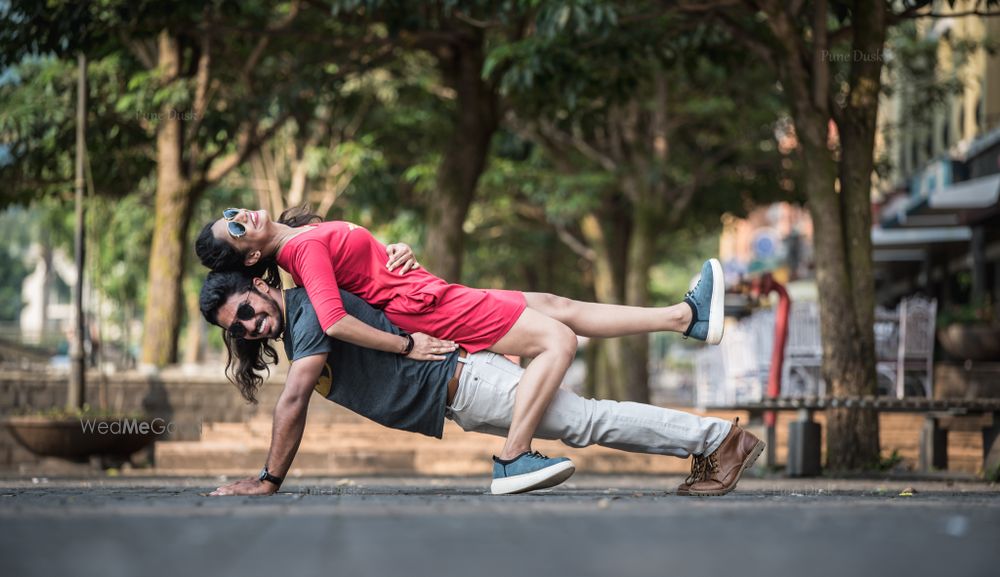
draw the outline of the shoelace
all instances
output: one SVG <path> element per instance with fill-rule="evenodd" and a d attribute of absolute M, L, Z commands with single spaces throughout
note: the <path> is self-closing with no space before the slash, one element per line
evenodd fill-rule
<path fill-rule="evenodd" d="M 685 484 L 692 484 L 702 480 L 705 473 L 707 461 L 705 457 L 695 455 L 692 459 L 691 473 L 685 480 Z"/>
<path fill-rule="evenodd" d="M 690 485 L 707 479 L 713 474 L 717 473 L 719 469 L 718 457 L 714 453 L 708 457 L 696 456 L 693 457 L 691 472 L 689 476 L 685 479 L 685 484 Z"/>
<path fill-rule="evenodd" d="M 692 459 L 691 474 L 685 479 L 685 484 L 692 484 L 696 482 L 704 480 L 719 470 L 719 465 L 717 453 L 713 453 L 707 457 L 694 455 Z M 733 420 L 733 427 L 739 426 L 739 416 Z"/>
<path fill-rule="evenodd" d="M 714 453 L 707 458 L 708 462 L 708 466 L 705 474 L 704 479 L 708 478 L 719 471 L 719 463 L 717 455 Z"/>

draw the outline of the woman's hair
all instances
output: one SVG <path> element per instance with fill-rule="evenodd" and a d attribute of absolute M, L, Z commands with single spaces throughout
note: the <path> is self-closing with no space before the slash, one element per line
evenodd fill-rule
<path fill-rule="evenodd" d="M 231 271 L 241 271 L 253 277 L 259 277 L 272 286 L 277 287 L 281 286 L 277 262 L 274 257 L 264 257 L 252 266 L 247 266 L 244 261 L 246 256 L 224 240 L 214 237 L 212 230 L 214 220 L 205 225 L 196 239 L 195 250 L 202 264 L 211 270 L 216 272 Z M 277 222 L 293 227 L 322 222 L 322 217 L 311 212 L 307 205 L 297 206 L 284 210 Z"/>
<path fill-rule="evenodd" d="M 238 387 L 243 397 L 250 403 L 257 404 L 256 394 L 266 377 L 261 372 L 269 374 L 269 364 L 277 363 L 278 359 L 276 352 L 267 339 L 253 340 L 232 337 L 227 327 L 223 327 L 223 339 L 227 349 L 226 377 Z M 253 277 L 242 271 L 209 272 L 200 294 L 200 309 L 205 319 L 213 325 L 221 326 L 218 321 L 218 311 L 233 294 L 241 294 L 257 290 L 253 285 Z"/>

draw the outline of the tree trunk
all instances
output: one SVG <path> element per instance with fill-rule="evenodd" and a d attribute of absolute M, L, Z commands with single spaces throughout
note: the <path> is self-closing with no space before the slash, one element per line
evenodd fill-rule
<path fill-rule="evenodd" d="M 838 125 L 841 145 L 840 170 L 841 193 L 839 198 L 844 219 L 843 244 L 853 305 L 841 322 L 853 321 L 856 330 L 854 346 L 855 361 L 840 388 L 841 394 L 860 395 L 874 395 L 876 390 L 874 339 L 874 291 L 871 234 L 871 175 L 874 167 L 873 152 L 882 65 L 881 54 L 885 40 L 885 9 L 883 3 L 854 1 L 854 37 L 852 54 L 878 56 L 853 59 L 847 101 Z M 828 467 L 835 470 L 847 470 L 873 466 L 878 462 L 879 454 L 877 413 L 870 411 L 856 411 L 836 410 L 828 413 Z"/>
<path fill-rule="evenodd" d="M 195 365 L 205 360 L 206 331 L 206 325 L 202 320 L 202 316 L 200 312 L 199 298 L 200 288 L 197 284 L 189 282 L 184 295 L 185 297 L 187 322 L 185 340 L 184 363 L 188 365 Z"/>
<path fill-rule="evenodd" d="M 586 395 L 593 397 L 607 399 L 625 399 L 628 394 L 628 376 L 625 370 L 625 344 L 623 339 L 591 339 L 588 345 Z M 624 262 L 624 258 L 615 249 L 615 244 L 601 225 L 603 218 L 593 213 L 589 213 L 581 220 L 581 229 L 585 239 L 595 254 L 593 272 L 595 297 L 598 302 L 609 303 L 621 303 L 624 290 L 619 280 L 623 277 L 616 270 L 615 262 Z"/>
<path fill-rule="evenodd" d="M 819 294 L 823 353 L 822 372 L 832 396 L 863 394 L 874 389 L 873 350 L 865 335 L 872 335 L 873 325 L 860 326 L 859 318 L 874 313 L 865 310 L 873 297 L 861 294 L 872 287 L 854 283 L 851 245 L 864 246 L 871 231 L 857 211 L 871 209 L 866 202 L 862 208 L 835 189 L 837 166 L 829 149 L 830 93 L 830 75 L 826 29 L 829 16 L 826 2 L 818 1 L 812 5 L 812 64 L 810 69 L 801 55 L 806 44 L 797 25 L 781 3 L 767 5 L 769 27 L 778 41 L 776 54 L 783 87 L 790 106 L 802 154 L 805 192 L 813 222 L 817 288 Z M 854 409 L 828 410 L 827 468 L 837 471 L 867 468 L 878 462 L 878 417 L 870 411 Z M 851 24 L 865 28 L 866 15 L 855 11 Z M 857 274 L 871 278 L 870 262 Z"/>
<path fill-rule="evenodd" d="M 494 87 L 482 79 L 484 37 L 481 31 L 470 31 L 466 39 L 441 50 L 438 56 L 441 70 L 445 81 L 456 92 L 456 103 L 453 135 L 446 147 L 436 178 L 437 187 L 429 193 L 427 216 L 427 233 L 424 262 L 429 271 L 451 282 L 460 282 L 464 245 L 463 224 L 474 196 L 478 181 L 485 168 L 491 139 L 498 127 L 498 97 Z"/>
<path fill-rule="evenodd" d="M 145 310 L 141 365 L 160 367 L 176 362 L 180 320 L 179 312 L 184 309 L 182 301 L 182 282 L 185 265 L 185 247 L 193 206 L 191 186 L 184 166 L 184 126 L 180 115 L 172 114 L 169 103 L 161 107 L 157 135 L 157 181 L 155 201 L 155 220 L 149 266 L 147 303 Z M 164 31 L 159 36 L 159 68 L 167 83 L 179 74 L 182 56 L 177 38 Z"/>
<path fill-rule="evenodd" d="M 627 268 L 625 276 L 625 305 L 646 307 L 650 305 L 649 290 L 649 276 L 653 261 L 657 231 L 658 212 L 647 202 L 635 202 L 632 207 L 632 227 L 628 245 Z M 650 399 L 649 380 L 649 334 L 641 334 L 623 338 L 625 345 L 624 365 L 623 370 L 626 375 L 626 400 L 648 403 Z"/>
<path fill-rule="evenodd" d="M 873 365 L 865 361 L 861 332 L 855 320 L 855 302 L 848 269 L 849 264 L 845 242 L 845 226 L 838 195 L 834 188 L 835 165 L 826 146 L 803 142 L 805 186 L 815 232 L 814 237 L 817 288 L 820 296 L 820 315 L 823 353 L 822 372 L 832 396 L 860 395 L 875 382 Z M 827 467 L 833 470 L 860 469 L 871 465 L 878 457 L 877 419 L 871 412 L 854 409 L 828 410 Z"/>

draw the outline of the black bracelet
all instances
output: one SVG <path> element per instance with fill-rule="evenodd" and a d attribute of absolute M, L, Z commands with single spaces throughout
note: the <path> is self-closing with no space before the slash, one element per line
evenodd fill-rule
<path fill-rule="evenodd" d="M 414 347 L 414 340 L 410 334 L 403 332 L 400 336 L 407 338 L 407 343 L 403 351 L 399 354 L 403 356 L 408 356 Z"/>
<path fill-rule="evenodd" d="M 263 483 L 265 481 L 273 483 L 276 487 L 280 489 L 280 487 L 283 482 L 283 478 L 272 475 L 270 473 L 265 465 L 259 475 L 259 481 Z"/>

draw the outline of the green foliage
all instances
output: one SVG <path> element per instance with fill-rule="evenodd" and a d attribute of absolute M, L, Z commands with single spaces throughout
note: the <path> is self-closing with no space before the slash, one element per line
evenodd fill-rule
<path fill-rule="evenodd" d="M 21 295 L 22 283 L 30 272 L 25 261 L 25 254 L 31 240 L 28 227 L 23 226 L 30 216 L 22 208 L 0 212 L 0 263 L 0 321 L 18 321 L 22 304 Z"/>
<path fill-rule="evenodd" d="M 952 62 L 942 63 L 938 61 L 941 42 L 918 32 L 915 22 L 909 21 L 890 29 L 887 45 L 892 55 L 886 62 L 887 72 L 895 81 L 886 84 L 884 91 L 888 94 L 895 93 L 894 85 L 906 87 L 901 99 L 902 110 L 899 115 L 902 125 L 898 128 L 912 130 L 916 128 L 931 125 L 936 112 L 964 90 L 965 85 L 973 80 L 966 78 L 965 64 L 974 52 L 995 42 L 988 39 L 983 43 L 954 40 L 947 36 L 941 40 L 950 47 Z M 942 74 L 942 64 L 946 64 L 947 74 Z"/>
<path fill-rule="evenodd" d="M 76 130 L 76 63 L 46 57 L 26 59 L 10 70 L 8 81 L 0 85 L 0 148 L 6 148 L 11 159 L 0 167 L 0 178 L 6 183 L 0 200 L 0 208 L 13 203 L 27 204 L 36 199 L 52 196 L 67 200 L 72 197 Z M 120 57 L 112 56 L 88 65 L 88 169 L 99 193 L 115 197 L 128 193 L 152 168 L 147 137 L 134 116 L 130 117 L 116 104 L 124 92 L 128 66 Z"/>
<path fill-rule="evenodd" d="M 990 296 L 986 296 L 982 302 L 959 305 L 950 305 L 938 313 L 937 322 L 938 326 L 946 326 L 950 324 L 989 324 L 1000 325 L 1000 311 L 995 306 Z"/>
<path fill-rule="evenodd" d="M 875 466 L 875 470 L 883 472 L 895 470 L 903 461 L 903 457 L 899 453 L 897 449 L 893 449 L 892 453 L 887 457 L 881 457 Z"/>
<path fill-rule="evenodd" d="M 994 483 L 994 484 L 1000 482 L 1000 464 L 999 464 L 985 471 L 984 472 L 984 478 L 987 482 Z"/>
<path fill-rule="evenodd" d="M 143 187 L 146 191 L 127 196 L 117 201 L 99 197 L 88 200 L 88 253 L 90 281 L 105 297 L 118 305 L 117 310 L 119 317 L 112 320 L 123 324 L 129 320 L 124 314 L 136 312 L 145 301 L 146 276 L 149 254 L 148 240 L 151 236 L 154 221 L 152 211 L 148 208 L 151 204 L 151 183 L 146 183 Z"/>
<path fill-rule="evenodd" d="M 211 57 L 211 97 L 204 115 L 185 124 L 184 166 L 193 176 L 205 168 L 205 160 L 236 151 L 235 137 L 249 119 L 285 123 L 263 151 L 276 161 L 279 188 L 290 187 L 289 152 L 301 146 L 313 202 L 334 189 L 338 195 L 327 217 L 352 220 L 372 229 L 383 241 L 408 241 L 420 255 L 428 201 L 457 111 L 455 92 L 442 75 L 442 54 L 481 33 L 488 56 L 481 77 L 499 86 L 510 122 L 496 133 L 488 166 L 466 223 L 468 253 L 463 279 L 467 284 L 548 291 L 591 299 L 591 263 L 579 246 L 571 248 L 566 239 L 580 237 L 580 217 L 614 206 L 619 212 L 629 201 L 622 184 L 630 179 L 674 193 L 689 186 L 697 190 L 689 207 L 668 207 L 653 267 L 653 298 L 677 300 L 691 272 L 712 247 L 720 216 L 785 193 L 775 184 L 784 174 L 774 141 L 774 125 L 782 110 L 772 75 L 718 28 L 696 19 L 667 14 L 658 3 L 591 0 L 510 0 L 494 1 L 330 0 L 295 4 L 304 11 L 289 30 L 270 35 L 264 56 L 249 69 L 243 68 L 264 32 L 292 10 L 293 2 L 256 0 L 164 3 L 141 0 L 50 1 L 43 4 L 14 0 L 0 12 L 0 51 L 9 70 L 0 82 L 0 152 L 0 177 L 5 183 L 0 205 L 30 205 L 51 222 L 51 243 L 69 247 L 75 123 L 75 54 L 81 49 L 89 55 L 88 161 L 96 196 L 89 198 L 90 262 L 95 290 L 120 306 L 118 322 L 136 316 L 147 295 L 146 279 L 155 190 L 155 137 L 163 109 L 190 113 L 196 97 L 198 59 L 206 45 Z M 592 144 L 629 105 L 648 119 L 660 101 L 653 78 L 667 78 L 666 109 L 671 123 L 667 161 L 656 159 L 649 138 L 611 169 L 576 151 L 558 156 L 551 143 L 523 128 L 542 121 Z M 252 169 L 245 165 L 206 189 L 194 209 L 190 239 L 225 206 L 255 206 L 260 203 Z M 155 66 L 156 38 L 161 29 L 171 32 L 182 46 L 182 75 L 169 80 Z M 187 292 L 197 291 L 205 273 L 189 253 Z M 627 238 L 629 227 L 604 213 L 611 234 Z"/>

